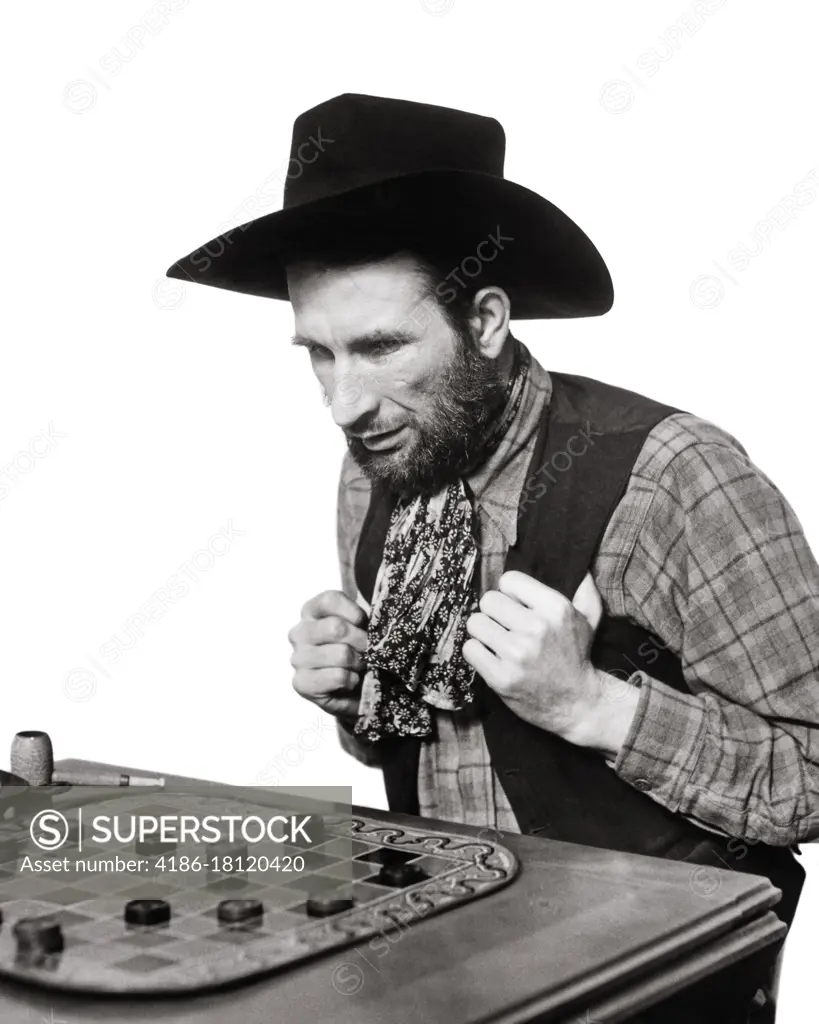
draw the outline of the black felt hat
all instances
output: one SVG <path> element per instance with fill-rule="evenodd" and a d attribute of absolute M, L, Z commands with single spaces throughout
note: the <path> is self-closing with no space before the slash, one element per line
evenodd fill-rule
<path fill-rule="evenodd" d="M 287 300 L 286 266 L 301 257 L 367 247 L 367 240 L 451 256 L 453 281 L 468 278 L 505 287 L 512 303 L 514 319 L 564 318 L 603 315 L 614 301 L 611 278 L 602 257 L 585 233 L 563 212 L 538 194 L 503 178 L 505 135 L 496 119 L 444 107 L 365 95 L 345 94 L 329 100 L 300 115 L 294 125 L 290 159 L 285 171 L 283 209 L 257 218 L 220 235 L 176 262 L 167 272 L 169 277 L 260 296 Z"/>

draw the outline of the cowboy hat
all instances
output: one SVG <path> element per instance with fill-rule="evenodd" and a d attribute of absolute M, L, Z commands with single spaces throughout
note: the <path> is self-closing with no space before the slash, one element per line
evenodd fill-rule
<path fill-rule="evenodd" d="M 495 119 L 450 108 L 359 94 L 342 94 L 307 111 L 296 118 L 284 186 L 283 208 L 226 231 L 176 262 L 166 271 L 169 277 L 259 296 L 288 300 L 287 264 L 328 251 L 366 251 L 369 243 L 392 244 L 395 250 L 431 252 L 450 254 L 454 278 L 481 280 L 504 287 L 510 296 L 513 318 L 529 319 L 595 316 L 609 311 L 613 300 L 612 280 L 601 256 L 586 234 L 563 212 L 540 195 L 503 177 L 505 138 L 502 126 Z"/>

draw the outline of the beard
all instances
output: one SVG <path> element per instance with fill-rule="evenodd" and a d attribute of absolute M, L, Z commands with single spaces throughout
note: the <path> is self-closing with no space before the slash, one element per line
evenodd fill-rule
<path fill-rule="evenodd" d="M 471 338 L 464 332 L 454 329 L 455 353 L 427 390 L 428 407 L 422 416 L 407 424 L 414 428 L 414 438 L 398 448 L 383 452 L 369 450 L 359 438 L 347 436 L 348 450 L 362 471 L 373 483 L 383 483 L 403 497 L 435 493 L 476 467 L 481 461 L 481 442 L 495 418 L 502 413 L 506 395 L 507 381 L 498 365 L 498 360 L 485 357 L 473 347 Z"/>

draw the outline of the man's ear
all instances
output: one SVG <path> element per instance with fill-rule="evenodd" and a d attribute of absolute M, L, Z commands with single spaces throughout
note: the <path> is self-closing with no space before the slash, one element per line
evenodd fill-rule
<path fill-rule="evenodd" d="M 475 344 L 485 358 L 498 359 L 502 352 L 509 334 L 511 305 L 508 295 L 503 289 L 497 286 L 488 286 L 477 293 L 473 300 L 473 313 L 469 320 L 469 324 Z"/>

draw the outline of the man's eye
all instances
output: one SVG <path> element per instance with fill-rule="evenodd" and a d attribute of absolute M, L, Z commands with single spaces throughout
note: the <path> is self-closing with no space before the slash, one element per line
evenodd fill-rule
<path fill-rule="evenodd" d="M 320 357 L 328 354 L 328 350 L 322 346 L 313 344 L 306 346 L 310 356 L 312 358 Z"/>
<path fill-rule="evenodd" d="M 383 362 L 396 352 L 402 347 L 402 342 L 397 339 L 386 339 L 370 349 L 368 353 L 370 359 L 377 363 Z"/>

